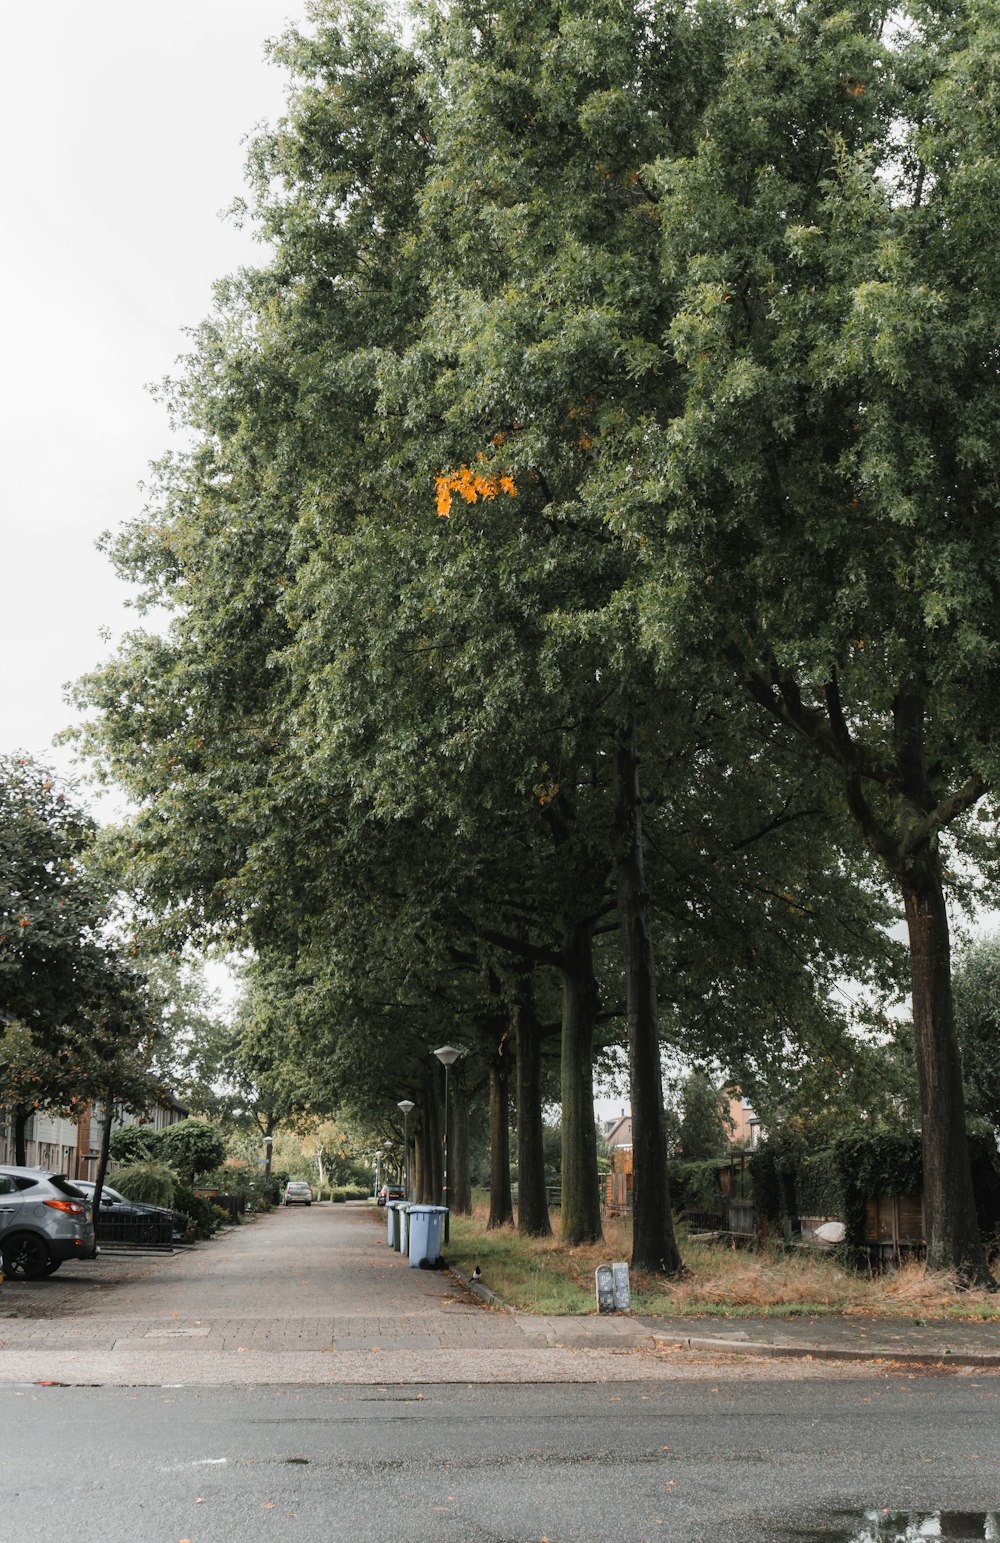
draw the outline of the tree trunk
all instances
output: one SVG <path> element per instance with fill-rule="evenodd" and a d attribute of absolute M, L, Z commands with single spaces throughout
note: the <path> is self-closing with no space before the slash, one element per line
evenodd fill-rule
<path fill-rule="evenodd" d="M 683 1266 L 674 1231 L 670 1200 L 662 1088 L 655 963 L 649 897 L 644 871 L 636 714 L 619 742 L 616 826 L 618 838 L 617 887 L 626 983 L 633 1156 L 633 1268 L 675 1275 Z"/>
<path fill-rule="evenodd" d="M 992 1285 L 976 1217 L 966 1133 L 961 1061 L 954 1025 L 951 978 L 949 926 L 941 879 L 939 853 L 935 850 L 914 866 L 902 887 L 909 938 L 913 1018 L 921 1099 L 924 1200 L 927 1241 L 927 1260 L 929 1268 L 956 1269 L 962 1282 L 971 1285 Z"/>
<path fill-rule="evenodd" d="M 411 1178 L 412 1194 L 409 1198 L 415 1203 L 421 1203 L 424 1192 L 425 1157 L 423 1131 L 423 1121 L 418 1118 L 412 1138 L 413 1165 L 411 1171 Z"/>
<path fill-rule="evenodd" d="M 469 1100 L 463 1077 L 456 1066 L 452 1070 L 452 1099 L 450 1141 L 450 1160 L 454 1170 L 449 1172 L 452 1210 L 455 1214 L 470 1215 L 472 1210 L 469 1153 Z"/>
<path fill-rule="evenodd" d="M 112 1124 L 113 1107 L 109 1101 L 104 1105 L 102 1135 L 95 1181 L 95 1186 L 92 1200 L 94 1223 L 96 1229 L 105 1178 L 109 1159 Z"/>
<path fill-rule="evenodd" d="M 518 1187 L 517 1225 L 519 1234 L 533 1236 L 550 1236 L 552 1231 L 548 1209 L 545 1185 L 541 1088 L 541 1031 L 534 1005 L 531 973 L 525 970 L 518 978 L 513 1023 L 516 1048 L 517 1155 Z"/>
<path fill-rule="evenodd" d="M 32 1115 L 33 1110 L 20 1104 L 13 1109 L 15 1157 L 15 1166 L 26 1167 L 26 1126 Z"/>
<path fill-rule="evenodd" d="M 421 1101 L 421 1117 L 418 1129 L 419 1157 L 417 1179 L 418 1183 L 417 1194 L 419 1204 L 440 1204 L 442 1191 L 441 1140 L 437 1088 L 433 1084 L 424 1094 Z"/>
<path fill-rule="evenodd" d="M 492 1059 L 490 1067 L 490 1210 L 487 1225 L 488 1230 L 508 1225 L 513 1221 L 513 1213 L 510 1172 L 509 1113 L 509 1059 L 504 1038 Z"/>
<path fill-rule="evenodd" d="M 561 1076 L 562 1119 L 562 1201 L 560 1234 L 563 1241 L 574 1245 L 602 1240 L 593 1095 L 593 1045 L 599 998 L 593 963 L 593 919 L 570 921 L 565 924 L 561 964 L 563 1006 Z"/>

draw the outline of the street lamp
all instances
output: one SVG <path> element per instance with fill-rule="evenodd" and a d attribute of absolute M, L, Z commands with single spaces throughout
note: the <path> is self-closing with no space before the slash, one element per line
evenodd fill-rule
<path fill-rule="evenodd" d="M 443 1137 L 443 1199 L 445 1207 L 444 1228 L 444 1243 L 450 1242 L 450 1218 L 448 1158 L 448 1116 L 449 1094 L 449 1068 L 461 1054 L 461 1050 L 450 1045 L 445 1045 L 432 1052 L 445 1068 L 444 1128 Z"/>
<path fill-rule="evenodd" d="M 416 1105 L 413 1101 L 405 1099 L 398 1102 L 397 1106 L 404 1114 L 404 1153 L 405 1175 L 405 1200 L 410 1201 L 410 1175 L 408 1133 L 408 1117 Z"/>
<path fill-rule="evenodd" d="M 268 1178 L 271 1174 L 273 1141 L 273 1136 L 269 1135 L 264 1135 L 265 1153 L 265 1174 Z"/>

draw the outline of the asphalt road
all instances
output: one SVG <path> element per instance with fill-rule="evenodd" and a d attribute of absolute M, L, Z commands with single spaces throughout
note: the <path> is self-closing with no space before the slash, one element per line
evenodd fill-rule
<path fill-rule="evenodd" d="M 34 1283 L 6 1283 L 0 1296 L 0 1543 L 257 1543 L 257 1539 L 343 1543 L 647 1543 L 666 1538 L 681 1543 L 804 1543 L 816 1537 L 859 1543 L 905 1536 L 1000 1537 L 982 1514 L 1000 1505 L 1000 1376 L 959 1367 L 944 1377 L 871 1361 L 865 1367 L 804 1360 L 781 1362 L 656 1348 L 640 1322 L 622 1319 L 545 1320 L 487 1310 L 444 1275 L 412 1269 L 386 1246 L 384 1228 L 369 1215 L 333 1207 L 279 1212 L 206 1245 L 164 1259 L 100 1259 Z M 951 1513 L 945 1520 L 888 1532 L 890 1508 Z M 866 1508 L 883 1518 L 861 1524 Z"/>
<path fill-rule="evenodd" d="M 799 1382 L 746 1380 L 729 1364 L 714 1383 L 684 1381 L 518 1388 L 499 1386 L 161 1389 L 0 1387 L 2 1537 L 27 1543 L 255 1543 L 259 1539 L 293 1539 L 300 1543 L 443 1543 L 655 1543 L 666 1538 L 681 1543 L 752 1543 L 938 1535 L 942 1531 L 879 1531 L 859 1521 L 865 1509 L 967 1513 L 944 1519 L 952 1537 L 990 1537 L 982 1514 L 1000 1505 L 1000 1381 L 994 1377 L 893 1376 Z"/>

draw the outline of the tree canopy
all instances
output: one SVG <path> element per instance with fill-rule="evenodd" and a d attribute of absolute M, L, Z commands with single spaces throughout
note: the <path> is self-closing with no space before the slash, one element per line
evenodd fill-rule
<path fill-rule="evenodd" d="M 985 1270 L 971 1206 L 948 958 L 949 842 L 990 875 L 998 578 L 987 533 L 996 498 L 994 277 L 981 239 L 993 209 L 990 17 L 974 5 L 949 18 L 915 7 L 887 28 L 881 12 L 819 0 L 612 6 L 597 0 L 423 10 L 406 41 L 370 0 L 319 0 L 274 50 L 291 77 L 286 118 L 253 142 L 247 214 L 269 245 L 263 264 L 223 282 L 167 400 L 192 447 L 162 461 L 147 511 L 108 543 L 115 563 L 168 624 L 134 632 L 78 692 L 92 714 L 85 744 L 136 803 L 114 845 L 161 936 L 227 942 L 257 952 L 236 1058 L 286 1109 L 420 1099 L 419 1139 L 433 1135 L 440 1095 L 427 1057 L 443 1026 L 461 1026 L 503 1132 L 510 1042 L 516 1052 L 521 1186 L 542 1171 L 540 1047 L 560 1033 L 564 1237 L 599 1235 L 592 1058 L 604 1039 L 628 1038 L 636 1134 L 636 1262 L 673 1269 L 658 1050 L 663 1039 L 747 1086 L 779 1058 L 851 1062 L 852 1022 L 831 991 L 845 974 L 890 991 L 900 962 L 885 926 L 900 907 L 909 925 L 931 1258 L 975 1277 Z"/>

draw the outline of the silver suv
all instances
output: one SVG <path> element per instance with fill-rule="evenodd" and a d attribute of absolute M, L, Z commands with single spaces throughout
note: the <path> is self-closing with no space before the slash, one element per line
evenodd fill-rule
<path fill-rule="evenodd" d="M 97 1248 L 90 1204 L 65 1176 L 49 1174 L 43 1169 L 0 1165 L 0 1259 L 3 1274 L 12 1279 L 39 1279 L 54 1272 L 66 1259 L 88 1259 L 96 1257 Z"/>

